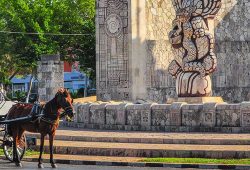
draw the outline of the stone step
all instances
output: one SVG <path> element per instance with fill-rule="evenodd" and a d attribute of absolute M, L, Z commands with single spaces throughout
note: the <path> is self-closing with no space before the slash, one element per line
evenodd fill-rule
<path fill-rule="evenodd" d="M 64 154 L 54 154 L 54 158 L 57 160 L 61 160 L 76 161 L 95 161 L 112 162 L 137 162 L 144 159 L 145 158 L 135 157 L 125 157 L 127 158 L 121 157 L 104 156 L 100 156 L 82 155 L 69 155 L 71 156 Z M 25 156 L 26 159 L 38 159 L 38 155 L 28 155 L 30 156 Z M 43 154 L 43 159 L 49 159 L 50 157 L 50 155 L 48 154 Z"/>
<path fill-rule="evenodd" d="M 75 129 L 59 129 L 56 133 L 56 140 L 74 141 L 93 142 L 107 142 L 130 143 L 142 143 L 165 144 L 187 144 L 210 145 L 250 145 L 250 134 L 234 134 L 202 133 L 168 133 L 146 132 L 139 132 L 117 131 L 101 131 L 97 130 Z M 30 136 L 40 138 L 40 134 L 26 133 Z"/>
<path fill-rule="evenodd" d="M 198 145 L 176 144 L 155 144 L 133 143 L 121 143 L 99 142 L 86 142 L 76 141 L 78 142 L 56 140 L 54 143 L 54 153 L 58 154 L 79 155 L 108 156 L 131 157 L 184 157 L 215 158 L 250 158 L 250 146 L 244 145 Z M 45 152 L 48 153 L 49 149 L 48 144 L 48 140 L 45 143 Z M 35 149 L 39 151 L 39 146 L 36 146 Z M 37 144 L 39 145 L 39 140 Z"/>

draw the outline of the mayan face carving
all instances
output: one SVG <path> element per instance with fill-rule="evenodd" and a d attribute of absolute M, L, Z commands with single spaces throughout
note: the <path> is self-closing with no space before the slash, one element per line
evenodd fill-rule
<path fill-rule="evenodd" d="M 210 74 L 215 71 L 217 63 L 216 56 L 214 53 L 214 36 L 211 30 L 213 30 L 213 19 L 218 12 L 221 6 L 221 0 L 172 0 L 176 13 L 176 17 L 173 23 L 173 30 L 169 34 L 170 43 L 172 44 L 173 50 L 175 54 L 178 59 L 172 61 L 169 67 L 170 74 L 176 78 L 176 86 L 177 92 L 179 97 L 202 97 L 211 95 L 211 83 Z"/>

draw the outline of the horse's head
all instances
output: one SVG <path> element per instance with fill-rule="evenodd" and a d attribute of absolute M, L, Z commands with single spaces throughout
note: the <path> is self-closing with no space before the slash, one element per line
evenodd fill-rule
<path fill-rule="evenodd" d="M 56 99 L 59 106 L 65 111 L 66 115 L 70 117 L 71 119 L 74 115 L 73 102 L 73 100 L 70 95 L 69 91 L 67 89 L 61 88 L 61 90 L 60 88 L 56 94 Z"/>

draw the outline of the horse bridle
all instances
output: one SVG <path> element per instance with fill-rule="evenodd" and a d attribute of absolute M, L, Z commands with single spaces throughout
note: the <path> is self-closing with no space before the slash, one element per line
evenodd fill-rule
<path fill-rule="evenodd" d="M 73 111 L 72 106 L 69 104 L 68 106 L 64 107 L 56 101 L 57 105 L 58 105 L 64 110 L 61 114 L 60 112 L 59 118 L 62 118 L 70 113 L 70 112 L 74 114 Z M 48 118 L 54 121 L 57 119 L 57 115 L 52 114 L 52 115 L 45 112 L 44 116 L 41 116 L 46 119 L 47 118 Z M 52 104 L 53 103 L 48 103 L 47 102 L 45 106 L 48 104 L 50 105 L 48 109 L 48 111 L 49 109 L 51 113 L 53 113 Z"/>

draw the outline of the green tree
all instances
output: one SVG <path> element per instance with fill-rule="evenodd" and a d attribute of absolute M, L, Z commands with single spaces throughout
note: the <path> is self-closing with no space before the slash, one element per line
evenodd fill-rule
<path fill-rule="evenodd" d="M 82 69 L 91 68 L 95 71 L 95 26 L 94 22 L 95 8 L 95 0 L 1 0 L 0 5 L 0 44 L 1 48 L 0 53 L 0 74 L 1 78 L 0 81 L 5 82 L 14 74 L 18 72 L 25 73 L 30 73 L 36 68 L 36 64 L 42 54 L 51 54 L 60 53 L 63 60 L 72 61 L 79 60 L 82 66 Z M 38 34 L 28 34 L 30 33 L 40 33 Z M 80 34 L 78 35 L 69 35 L 71 34 Z M 9 66 L 9 65 L 11 65 L 11 71 Z"/>

